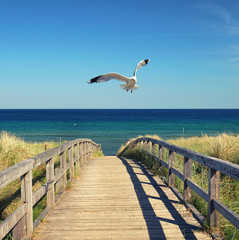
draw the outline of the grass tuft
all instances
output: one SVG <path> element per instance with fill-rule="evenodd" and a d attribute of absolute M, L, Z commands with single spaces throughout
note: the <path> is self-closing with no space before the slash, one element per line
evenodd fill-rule
<path fill-rule="evenodd" d="M 12 134 L 8 132 L 4 131 L 0 133 L 0 171 L 1 171 L 19 162 L 29 158 L 38 154 L 45 151 L 45 145 L 47 144 L 48 149 L 54 148 L 60 145 L 62 143 L 52 142 L 28 143 Z M 19 207 L 21 203 L 20 196 L 20 179 L 11 183 L 2 189 L 0 189 L 0 222 L 7 218 L 9 215 Z M 45 165 L 43 164 L 33 170 L 33 192 L 42 186 L 45 182 Z M 42 207 L 38 207 L 33 211 L 38 211 Z M 38 214 L 34 212 L 34 216 Z"/>
<path fill-rule="evenodd" d="M 180 138 L 167 141 L 173 144 L 179 146 L 204 154 L 215 157 L 238 164 L 239 164 L 239 135 L 232 135 L 224 133 L 213 137 L 205 135 L 201 137 Z M 232 210 L 239 215 L 239 181 L 225 175 L 221 173 L 220 184 L 220 200 Z M 158 174 L 167 178 L 168 172 L 167 168 L 161 167 L 160 168 L 150 155 L 141 152 L 135 147 L 129 148 L 125 152 L 124 150 L 127 145 L 122 145 L 118 151 L 118 155 L 122 154 L 130 158 L 143 162 L 148 168 L 153 170 L 154 174 Z M 192 180 L 197 184 L 207 191 L 208 191 L 208 168 L 192 160 Z M 222 216 L 221 217 L 221 231 L 224 238 L 234 240 L 239 239 L 239 230 L 235 227 Z M 192 191 L 192 202 L 201 213 L 207 218 L 208 205 L 205 201 Z M 183 172 L 183 157 L 175 153 L 175 166 L 179 171 Z M 179 178 L 175 177 L 175 186 L 183 193 L 183 183 Z M 165 148 L 163 157 L 166 162 L 168 162 L 168 152 Z M 154 136 L 150 136 L 151 138 L 155 138 Z M 158 136 L 156 139 L 160 139 Z"/>

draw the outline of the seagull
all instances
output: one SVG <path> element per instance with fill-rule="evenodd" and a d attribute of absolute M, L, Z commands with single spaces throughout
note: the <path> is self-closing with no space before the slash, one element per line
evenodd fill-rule
<path fill-rule="evenodd" d="M 120 87 L 128 92 L 130 89 L 131 91 L 131 93 L 140 86 L 136 85 L 137 80 L 136 75 L 137 70 L 146 65 L 149 63 L 150 59 L 146 59 L 141 61 L 137 64 L 137 65 L 134 72 L 133 77 L 131 77 L 129 78 L 124 76 L 117 73 L 109 73 L 98 76 L 88 81 L 89 84 L 95 83 L 99 83 L 108 81 L 112 79 L 115 79 L 125 83 L 126 84 L 120 85 Z"/>

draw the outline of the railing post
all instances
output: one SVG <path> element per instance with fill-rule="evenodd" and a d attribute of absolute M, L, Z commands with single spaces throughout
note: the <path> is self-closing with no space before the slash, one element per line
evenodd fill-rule
<path fill-rule="evenodd" d="M 98 151 L 98 149 L 97 145 L 94 145 L 94 151 Z"/>
<path fill-rule="evenodd" d="M 72 180 L 74 177 L 74 166 L 73 151 L 73 146 L 70 147 L 68 153 L 69 151 L 69 155 L 70 169 L 70 179 Z"/>
<path fill-rule="evenodd" d="M 76 168 L 76 172 L 79 173 L 80 167 L 79 151 L 79 143 L 78 143 L 74 146 L 75 154 Z"/>
<path fill-rule="evenodd" d="M 86 156 L 87 158 L 86 153 L 86 143 L 84 140 L 83 145 L 83 158 L 84 166 L 86 163 Z"/>
<path fill-rule="evenodd" d="M 160 144 L 158 147 L 159 154 L 158 159 L 159 157 L 159 161 L 162 160 L 163 160 L 163 152 L 164 150 L 162 146 Z"/>
<path fill-rule="evenodd" d="M 215 170 L 216 169 L 209 168 L 209 187 L 208 194 L 209 192 L 208 207 L 208 213 L 210 225 L 211 228 L 216 228 L 220 226 L 220 218 L 219 213 L 215 208 L 213 204 L 213 199 L 218 199 L 219 201 L 220 189 L 220 172 Z"/>
<path fill-rule="evenodd" d="M 152 154 L 157 157 L 157 144 L 153 143 L 152 144 Z"/>
<path fill-rule="evenodd" d="M 25 190 L 24 188 L 25 196 L 25 200 L 24 198 L 25 203 L 27 203 L 26 223 L 26 234 L 27 236 L 31 236 L 33 232 L 33 213 L 32 196 L 32 171 L 29 171 L 24 177 L 24 183 L 23 183 Z M 24 193 L 23 194 L 24 196 Z"/>
<path fill-rule="evenodd" d="M 33 231 L 33 214 L 32 195 L 32 171 L 29 171 L 21 177 L 21 203 L 23 204 L 27 204 L 27 211 L 25 215 L 17 224 L 13 229 L 12 231 L 12 235 L 13 239 L 18 240 L 22 239 L 22 237 L 26 236 L 30 238 L 31 238 Z"/>
<path fill-rule="evenodd" d="M 140 150 L 140 142 L 139 140 L 136 144 L 137 149 Z"/>
<path fill-rule="evenodd" d="M 86 148 L 85 146 L 86 152 L 86 163 L 88 163 L 89 156 L 88 149 L 88 140 L 86 143 Z"/>
<path fill-rule="evenodd" d="M 145 140 L 143 140 L 143 150 L 146 151 L 147 149 L 147 141 Z"/>
<path fill-rule="evenodd" d="M 46 174 L 47 188 L 47 207 L 52 208 L 54 206 L 55 202 L 54 185 L 54 160 L 52 157 L 50 160 L 46 161 Z"/>
<path fill-rule="evenodd" d="M 187 179 L 191 179 L 191 159 L 190 159 L 186 157 L 184 157 L 184 199 L 186 202 L 190 202 L 191 200 L 191 190 L 187 184 Z"/>
<path fill-rule="evenodd" d="M 149 141 L 147 141 L 147 150 L 150 154 L 151 152 L 151 142 Z"/>
<path fill-rule="evenodd" d="M 89 153 L 89 158 L 91 158 L 93 153 L 92 147 L 92 143 L 90 141 L 89 143 L 89 151 L 90 155 Z"/>
<path fill-rule="evenodd" d="M 174 152 L 170 150 L 169 151 L 169 158 L 168 156 L 169 162 L 169 173 L 168 180 L 169 186 L 174 186 L 174 174 L 173 174 L 171 169 L 172 169 L 173 166 L 174 168 Z"/>
<path fill-rule="evenodd" d="M 138 141 L 137 143 L 137 147 L 140 152 L 141 149 L 141 141 Z"/>
<path fill-rule="evenodd" d="M 139 149 L 140 151 L 143 150 L 143 141 L 139 141 Z"/>
<path fill-rule="evenodd" d="M 67 180 L 66 165 L 66 151 L 63 151 L 60 155 L 60 161 L 61 169 L 63 169 L 64 175 L 63 173 L 62 179 L 62 183 L 61 183 L 63 188 L 65 189 L 67 185 Z"/>
<path fill-rule="evenodd" d="M 90 160 L 91 156 L 91 144 L 92 143 L 88 142 L 88 154 L 89 152 L 88 156 L 88 160 Z"/>
<path fill-rule="evenodd" d="M 80 142 L 80 167 L 83 167 L 84 165 L 84 158 L 83 160 L 84 156 L 83 150 L 84 152 L 83 147 L 83 142 Z"/>

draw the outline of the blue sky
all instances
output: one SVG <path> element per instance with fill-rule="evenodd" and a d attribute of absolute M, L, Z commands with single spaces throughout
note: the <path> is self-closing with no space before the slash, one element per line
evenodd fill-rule
<path fill-rule="evenodd" d="M 0 108 L 135 108 L 239 108 L 239 0 L 209 0 L 203 1 L 197 0 L 146 0 L 108 1 L 48 0 L 22 1 L 0 0 Z M 148 65 L 137 72 L 139 88 L 132 94 L 119 88 L 119 82 L 114 80 L 106 83 L 96 84 L 86 84 L 88 80 L 98 75 L 110 72 L 117 72 L 129 77 L 133 74 L 134 69 L 139 61 L 147 58 L 152 59 Z"/>

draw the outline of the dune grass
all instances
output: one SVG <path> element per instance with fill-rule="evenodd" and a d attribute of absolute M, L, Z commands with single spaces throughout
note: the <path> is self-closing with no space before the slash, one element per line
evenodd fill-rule
<path fill-rule="evenodd" d="M 29 143 L 15 136 L 15 135 L 5 131 L 0 133 L 0 171 L 1 171 L 19 162 L 29 158 L 38 154 L 45 151 L 46 146 L 48 150 L 56 147 L 61 145 L 61 142 L 47 141 L 49 142 L 37 142 Z M 0 222 L 4 220 L 8 216 L 21 204 L 20 193 L 20 179 L 18 179 L 7 185 L 7 186 L 0 190 Z M 46 175 L 45 164 L 41 164 L 41 165 L 34 169 L 33 170 L 33 193 L 42 186 L 42 185 L 46 183 Z M 44 197 L 34 208 L 33 216 L 35 220 L 39 214 L 44 208 L 46 204 L 46 200 Z M 104 156 L 101 150 L 97 150 L 93 155 L 95 157 L 100 157 Z M 59 166 L 59 156 L 54 157 L 54 162 L 55 168 Z"/>
<path fill-rule="evenodd" d="M 205 135 L 201 137 L 182 138 L 167 140 L 172 144 L 214 157 L 220 158 L 224 160 L 239 164 L 239 136 L 237 135 L 220 134 L 220 135 L 214 137 Z M 239 215 L 239 181 L 225 175 L 221 173 L 220 180 L 220 201 L 221 201 Z M 168 175 L 168 170 L 163 167 L 159 167 L 158 162 L 154 161 L 149 155 L 139 152 L 137 148 L 131 148 L 124 152 L 123 155 L 143 162 L 146 166 L 152 170 L 154 174 L 161 175 L 167 177 Z M 192 161 L 192 180 L 207 191 L 208 189 L 208 168 L 196 162 Z M 234 240 L 239 239 L 239 230 L 230 223 L 221 215 L 221 232 L 225 239 L 232 239 Z M 203 215 L 207 218 L 208 204 L 192 191 L 192 202 Z M 183 157 L 175 153 L 175 167 L 183 173 Z M 175 176 L 175 186 L 183 193 L 183 183 L 179 178 Z M 167 149 L 164 153 L 164 160 L 168 162 L 168 152 Z M 125 147 L 122 145 L 117 154 L 121 154 Z M 154 138 L 154 136 L 150 136 L 148 137 Z M 161 139 L 158 136 L 157 139 Z"/>
<path fill-rule="evenodd" d="M 52 142 L 28 143 L 12 134 L 5 131 L 0 133 L 0 171 L 1 171 L 19 162 L 29 158 L 38 154 L 45 151 L 45 145 L 47 145 L 47 149 L 55 148 L 61 144 L 57 142 Z M 8 216 L 21 204 L 20 195 L 20 180 L 18 179 L 7 185 L 7 186 L 0 190 L 0 222 L 4 220 Z M 45 182 L 45 166 L 41 165 L 33 170 L 33 191 L 35 191 L 42 186 Z M 37 210 L 40 207 L 36 205 L 34 213 L 34 219 L 38 216 Z M 44 200 L 39 204 L 40 206 Z"/>
<path fill-rule="evenodd" d="M 52 141 L 50 142 L 39 142 L 29 143 L 15 136 L 15 135 L 5 131 L 2 131 L 0 135 L 0 171 L 17 163 L 23 160 L 27 159 L 40 153 L 44 151 L 45 151 L 45 147 L 47 144 L 47 149 L 55 148 L 56 147 L 60 145 L 62 143 Z"/>
<path fill-rule="evenodd" d="M 94 159 L 95 158 L 104 157 L 104 155 L 102 151 L 103 150 L 97 150 L 99 151 L 95 151 L 93 154 Z"/>
<path fill-rule="evenodd" d="M 29 143 L 15 136 L 15 135 L 5 131 L 0 133 L 0 171 L 1 171 L 19 162 L 29 158 L 38 154 L 45 151 L 46 145 L 48 150 L 54 148 L 62 144 L 61 142 L 47 141 L 49 142 L 39 142 Z M 21 203 L 20 192 L 20 179 L 18 179 L 8 185 L 2 189 L 0 189 L 0 222 L 7 218 L 11 213 L 19 207 Z M 45 164 L 43 164 L 33 170 L 33 193 L 42 186 L 42 185 L 46 183 L 46 175 Z M 46 206 L 46 195 L 34 206 L 33 213 L 33 220 L 35 220 Z M 101 150 L 94 153 L 94 157 L 100 157 L 104 156 Z M 54 163 L 55 167 L 59 166 L 59 156 L 54 158 Z M 3 239 L 12 239 L 11 234 L 9 234 Z"/>

